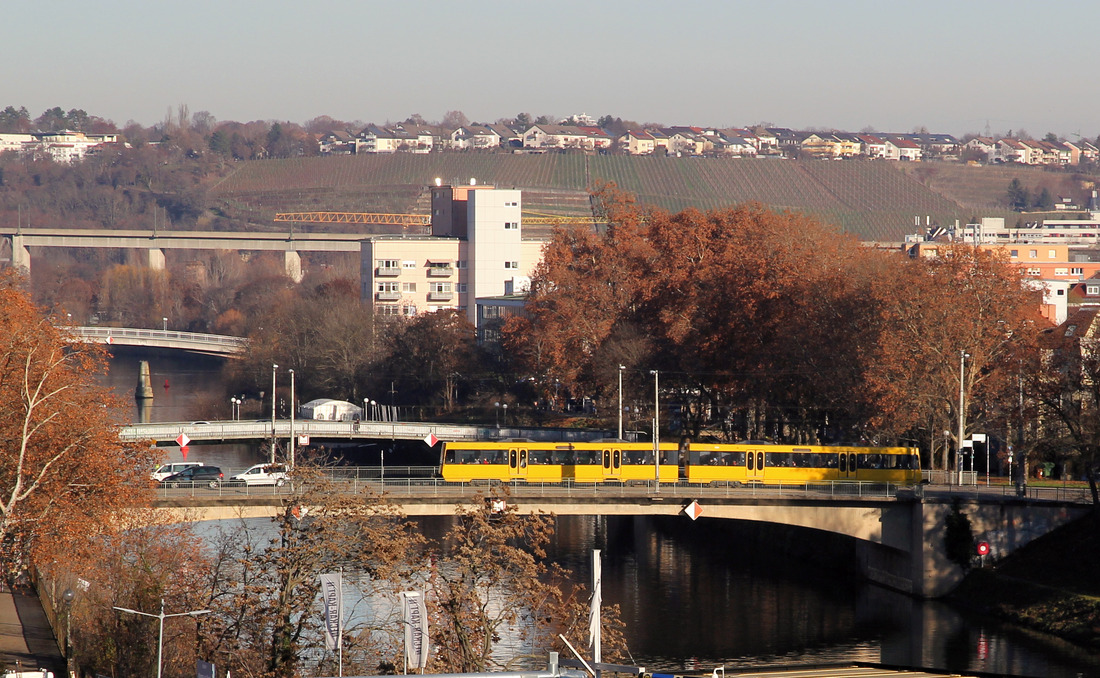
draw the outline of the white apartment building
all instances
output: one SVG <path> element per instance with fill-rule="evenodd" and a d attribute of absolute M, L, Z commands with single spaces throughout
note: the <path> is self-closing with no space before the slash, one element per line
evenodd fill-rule
<path fill-rule="evenodd" d="M 381 235 L 369 237 L 361 243 L 361 299 L 381 315 L 411 315 L 450 308 L 462 309 L 471 323 L 478 324 L 477 300 L 526 293 L 532 272 L 541 259 L 542 241 L 522 240 L 521 191 L 514 189 L 498 189 L 491 186 L 451 186 L 438 183 L 432 189 L 431 202 L 432 236 Z"/>

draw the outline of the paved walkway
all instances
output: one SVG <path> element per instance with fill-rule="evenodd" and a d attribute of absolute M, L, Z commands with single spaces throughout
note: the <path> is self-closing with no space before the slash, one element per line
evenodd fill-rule
<path fill-rule="evenodd" d="M 11 592 L 5 587 L 0 590 L 0 672 L 27 672 L 47 669 L 59 677 L 64 676 L 65 665 L 52 631 L 38 598 L 33 592 Z"/>

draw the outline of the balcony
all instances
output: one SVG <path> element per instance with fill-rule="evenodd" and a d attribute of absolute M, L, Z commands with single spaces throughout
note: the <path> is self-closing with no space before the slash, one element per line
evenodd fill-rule
<path fill-rule="evenodd" d="M 376 277 L 398 277 L 402 270 L 398 267 L 377 267 L 375 270 Z"/>
<path fill-rule="evenodd" d="M 396 291 L 390 292 L 377 292 L 375 298 L 379 301 L 399 301 L 401 298 L 401 293 Z"/>
<path fill-rule="evenodd" d="M 448 302 L 454 299 L 454 292 L 428 292 L 428 301 L 446 301 Z"/>
<path fill-rule="evenodd" d="M 427 270 L 428 277 L 449 277 L 453 275 L 454 269 L 452 266 L 448 266 L 444 267 L 441 266 L 437 267 L 429 267 Z"/>

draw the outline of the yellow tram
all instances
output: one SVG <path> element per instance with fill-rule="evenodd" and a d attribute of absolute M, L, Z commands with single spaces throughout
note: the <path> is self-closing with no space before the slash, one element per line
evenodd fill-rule
<path fill-rule="evenodd" d="M 652 443 L 629 443 L 616 440 L 572 443 L 514 440 L 506 441 L 445 442 L 442 455 L 441 472 L 444 480 L 451 482 L 500 482 L 559 483 L 565 481 L 585 483 L 620 482 L 624 483 L 653 481 L 657 479 L 657 467 L 654 462 L 654 452 Z M 674 483 L 679 481 L 678 448 L 674 443 L 663 443 L 659 445 L 660 463 L 660 483 Z"/>
<path fill-rule="evenodd" d="M 736 444 L 690 444 L 685 469 L 686 481 L 697 484 L 773 484 L 821 481 L 860 481 L 887 482 L 905 485 L 916 484 L 921 481 L 919 449 L 910 447 L 879 447 L 782 445 L 750 441 Z"/>

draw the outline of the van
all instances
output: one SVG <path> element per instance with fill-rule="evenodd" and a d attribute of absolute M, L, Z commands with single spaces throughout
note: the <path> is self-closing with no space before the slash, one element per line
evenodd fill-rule
<path fill-rule="evenodd" d="M 203 462 L 176 462 L 163 464 L 156 469 L 151 475 L 152 480 L 159 482 L 170 476 L 192 467 L 203 466 Z"/>

